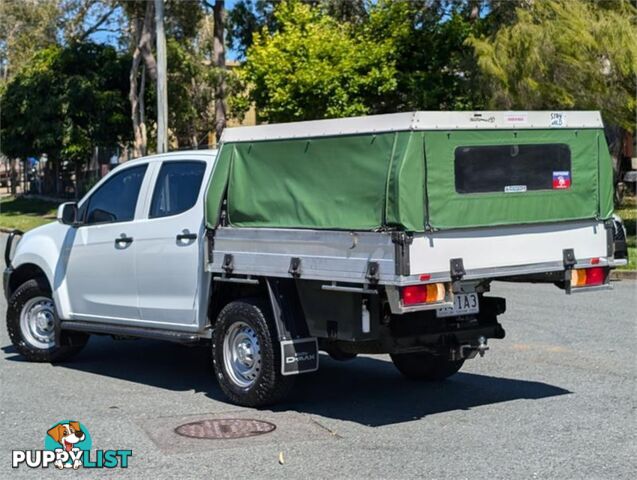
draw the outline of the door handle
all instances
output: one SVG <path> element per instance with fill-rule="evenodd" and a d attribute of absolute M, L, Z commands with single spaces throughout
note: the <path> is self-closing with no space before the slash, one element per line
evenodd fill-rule
<path fill-rule="evenodd" d="M 125 234 L 121 234 L 123 235 L 115 239 L 115 243 L 116 245 L 123 244 L 131 244 L 133 241 L 133 239 L 134 238 L 125 236 Z"/>
<path fill-rule="evenodd" d="M 179 241 L 180 240 L 196 240 L 197 238 L 197 234 L 195 233 L 181 233 L 176 235 L 176 239 Z"/>

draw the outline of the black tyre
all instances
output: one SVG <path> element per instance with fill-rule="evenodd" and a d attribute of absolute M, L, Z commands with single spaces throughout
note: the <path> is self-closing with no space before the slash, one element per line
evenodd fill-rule
<path fill-rule="evenodd" d="M 242 406 L 257 407 L 275 403 L 285 398 L 293 386 L 294 378 L 281 375 L 281 357 L 280 348 L 269 307 L 258 299 L 245 299 L 238 301 L 234 301 L 225 306 L 220 313 L 214 328 L 212 340 L 212 354 L 215 374 L 223 392 L 232 402 Z"/>
<path fill-rule="evenodd" d="M 440 381 L 445 379 L 458 372 L 464 363 L 464 360 L 453 361 L 444 356 L 438 356 L 423 352 L 417 353 L 392 354 L 391 357 L 394 364 L 399 371 L 407 378 L 416 380 L 435 381 Z"/>
<path fill-rule="evenodd" d="M 89 335 L 79 332 L 60 332 L 56 335 L 59 322 L 50 289 L 44 280 L 38 279 L 32 279 L 19 286 L 9 300 L 6 317 L 8 334 L 14 346 L 27 360 L 35 362 L 58 362 L 66 360 L 80 351 L 88 341 Z"/>

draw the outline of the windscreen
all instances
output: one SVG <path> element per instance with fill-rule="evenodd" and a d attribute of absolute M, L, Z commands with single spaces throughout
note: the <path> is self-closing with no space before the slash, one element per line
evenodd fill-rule
<path fill-rule="evenodd" d="M 510 193 L 537 190 L 568 189 L 571 185 L 571 153 L 568 144 L 547 144 L 462 146 L 455 148 L 455 192 L 462 194 L 496 192 Z"/>

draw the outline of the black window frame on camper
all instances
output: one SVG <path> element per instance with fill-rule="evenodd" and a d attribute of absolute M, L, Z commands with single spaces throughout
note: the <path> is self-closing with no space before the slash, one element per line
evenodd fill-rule
<path fill-rule="evenodd" d="M 542 190 L 554 190 L 553 181 L 557 174 L 568 172 L 569 185 L 561 187 L 564 189 L 569 188 L 572 181 L 571 168 L 571 151 L 569 145 L 562 143 L 551 143 L 549 144 L 520 144 L 463 146 L 457 147 L 454 152 L 455 189 L 457 193 L 468 194 L 505 192 L 509 193 Z"/>

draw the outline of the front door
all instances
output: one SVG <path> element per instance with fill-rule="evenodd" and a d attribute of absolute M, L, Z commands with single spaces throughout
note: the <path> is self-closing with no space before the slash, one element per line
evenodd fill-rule
<path fill-rule="evenodd" d="M 73 320 L 117 322 L 127 320 L 140 320 L 135 270 L 135 257 L 136 243 L 139 227 L 135 221 L 135 213 L 138 205 L 141 201 L 139 195 L 147 167 L 147 163 L 122 169 L 108 178 L 82 205 L 78 213 L 82 225 L 78 228 L 68 256 L 68 263 L 66 277 Z"/>
<path fill-rule="evenodd" d="M 163 161 L 156 179 L 147 217 L 139 223 L 144 226 L 136 241 L 136 267 L 141 321 L 166 325 L 194 325 L 197 321 L 198 306 L 197 302 L 203 265 L 202 258 L 204 241 L 203 236 L 203 189 L 202 182 L 207 165 L 205 161 L 187 160 Z"/>

